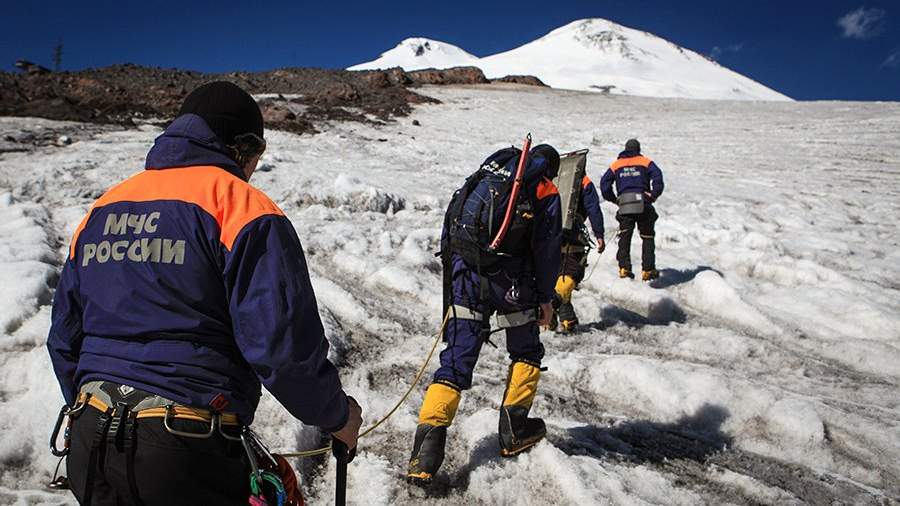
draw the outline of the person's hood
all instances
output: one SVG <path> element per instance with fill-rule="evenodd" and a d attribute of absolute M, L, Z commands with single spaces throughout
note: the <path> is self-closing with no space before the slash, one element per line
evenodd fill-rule
<path fill-rule="evenodd" d="M 173 168 L 196 166 L 218 166 L 243 180 L 247 179 L 242 170 L 232 158 L 228 155 L 228 151 L 202 118 L 193 114 L 185 114 L 175 119 L 156 140 L 146 158 L 145 170 L 161 170 Z"/>

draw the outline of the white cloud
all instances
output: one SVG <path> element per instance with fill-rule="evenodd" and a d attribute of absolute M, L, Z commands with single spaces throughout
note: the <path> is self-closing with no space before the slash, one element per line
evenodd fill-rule
<path fill-rule="evenodd" d="M 900 67 L 900 49 L 897 49 L 884 60 L 881 66 L 888 68 L 896 68 Z"/>
<path fill-rule="evenodd" d="M 883 28 L 883 20 L 887 12 L 882 9 L 861 7 L 846 14 L 837 20 L 837 24 L 843 31 L 844 38 L 864 39 L 868 39 L 876 36 L 880 34 Z"/>
<path fill-rule="evenodd" d="M 744 43 L 739 43 L 726 46 L 714 46 L 711 51 L 709 55 L 713 60 L 718 60 L 722 56 L 727 53 L 736 53 L 742 51 L 744 47 Z"/>

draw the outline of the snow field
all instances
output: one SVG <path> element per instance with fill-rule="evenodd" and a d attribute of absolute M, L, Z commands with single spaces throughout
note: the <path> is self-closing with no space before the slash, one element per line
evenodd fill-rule
<path fill-rule="evenodd" d="M 505 461 L 497 456 L 496 418 L 508 362 L 501 335 L 482 351 L 473 389 L 464 393 L 435 492 L 426 494 L 401 482 L 425 382 L 387 423 L 362 440 L 360 455 L 351 465 L 349 499 L 357 503 L 386 504 L 526 503 L 623 504 L 890 503 L 900 496 L 900 401 L 897 369 L 900 358 L 900 276 L 896 224 L 900 211 L 900 106 L 893 104 L 704 102 L 630 98 L 512 87 L 424 88 L 444 104 L 419 107 L 413 116 L 388 125 L 335 124 L 314 137 L 268 132 L 269 150 L 263 159 L 272 169 L 253 178 L 292 218 L 306 251 L 327 332 L 347 390 L 363 405 L 366 427 L 393 406 L 423 361 L 440 319 L 440 266 L 434 258 L 443 210 L 453 190 L 494 149 L 520 141 L 526 132 L 563 150 L 590 147 L 588 174 L 596 183 L 624 140 L 636 136 L 665 172 L 667 189 L 658 205 L 657 258 L 663 276 L 650 284 L 616 277 L 614 207 L 605 203 L 607 253 L 589 256 L 590 275 L 573 299 L 585 332 L 570 336 L 543 334 L 548 357 L 533 413 L 548 420 L 549 437 L 527 454 Z M 69 147 L 0 155 L 0 184 L 14 199 L 4 218 L 36 205 L 53 212 L 48 222 L 35 218 L 46 235 L 20 256 L 31 259 L 47 240 L 51 272 L 60 263 L 69 234 L 98 191 L 138 170 L 156 132 L 148 128 L 78 139 Z M 44 443 L 60 399 L 41 340 L 50 319 L 47 307 L 33 303 L 3 306 L 24 325 L 3 335 L 5 363 L 0 378 L 0 423 L 28 427 L 25 437 L 0 439 L 1 485 L 21 499 L 40 490 L 53 468 Z M 316 431 L 295 421 L 266 394 L 254 425 L 275 450 L 311 449 L 323 443 Z M 333 463 L 329 460 L 297 460 L 311 505 L 333 500 Z M 0 283 L 0 300 L 20 300 L 20 290 L 45 274 L 29 272 L 24 283 Z M 6 129 L 30 120 L 0 119 Z M 635 238 L 631 257 L 637 265 L 641 245 Z"/>
<path fill-rule="evenodd" d="M 46 333 L 52 289 L 56 282 L 59 259 L 54 247 L 56 239 L 48 212 L 39 204 L 18 201 L 7 191 L 0 194 L 0 212 L 4 218 L 0 224 L 0 312 L 0 383 L 3 387 L 0 399 L 0 482 L 11 485 L 32 480 L 48 480 L 56 462 L 47 449 L 47 441 L 59 407 L 58 389 L 49 388 L 55 380 L 45 348 Z M 0 502 L 9 503 L 16 501 L 4 490 L 0 490 Z M 54 498 L 35 491 L 30 497 Z"/>

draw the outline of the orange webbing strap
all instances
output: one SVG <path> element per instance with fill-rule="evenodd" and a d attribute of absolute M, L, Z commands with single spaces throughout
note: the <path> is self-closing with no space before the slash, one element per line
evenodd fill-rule
<path fill-rule="evenodd" d="M 192 408 L 184 406 L 173 406 L 168 409 L 168 415 L 170 418 L 190 420 L 211 423 L 213 414 L 206 410 Z M 165 418 L 167 415 L 167 407 L 156 407 L 141 410 L 134 413 L 137 419 L 148 418 Z M 79 402 L 84 402 L 84 398 L 88 396 L 87 404 L 104 413 L 108 412 L 111 408 L 106 403 L 96 397 L 81 393 L 79 396 Z M 220 425 L 235 426 L 241 425 L 236 415 L 231 413 L 225 413 L 218 415 Z"/>
<path fill-rule="evenodd" d="M 182 419 L 211 423 L 212 415 L 207 410 L 200 410 L 183 406 L 174 406 L 168 409 L 169 418 Z M 156 407 L 142 410 L 137 412 L 136 419 L 149 418 L 165 418 L 167 415 L 167 408 L 163 407 Z M 224 413 L 219 415 L 219 420 L 222 425 L 240 426 L 240 424 L 236 415 L 229 413 Z"/>

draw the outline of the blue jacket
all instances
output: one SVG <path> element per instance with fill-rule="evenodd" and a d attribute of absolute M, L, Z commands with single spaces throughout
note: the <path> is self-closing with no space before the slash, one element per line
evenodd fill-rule
<path fill-rule="evenodd" d="M 54 298 L 48 350 L 66 402 L 72 403 L 81 384 L 98 379 L 127 384 L 190 406 L 236 413 L 245 424 L 252 422 L 263 384 L 298 420 L 335 432 L 347 422 L 348 404 L 336 369 L 327 358 L 328 349 L 301 243 L 285 214 L 260 191 L 249 185 L 204 121 L 196 115 L 178 117 L 156 141 L 146 159 L 146 170 L 113 187 L 94 204 L 76 232 Z"/>
<path fill-rule="evenodd" d="M 623 151 L 604 174 L 601 179 L 600 185 L 602 194 L 605 199 L 612 202 L 617 202 L 617 195 L 630 192 L 649 193 L 651 204 L 663 193 L 664 185 L 662 172 L 654 162 L 637 152 L 629 151 Z M 616 191 L 612 191 L 614 182 Z"/>
<path fill-rule="evenodd" d="M 582 181 L 582 194 L 580 199 L 578 212 L 580 216 L 585 217 L 589 220 L 595 238 L 600 239 L 604 239 L 604 225 L 602 211 L 600 206 L 601 202 L 595 186 L 589 177 L 585 175 Z"/>
<path fill-rule="evenodd" d="M 561 259 L 561 243 L 562 239 L 560 198 L 557 189 L 550 179 L 544 177 L 535 185 L 525 188 L 530 192 L 535 203 L 534 223 L 532 229 L 530 266 L 533 270 L 536 284 L 537 303 L 546 303 L 551 301 L 555 293 L 555 285 Z"/>

